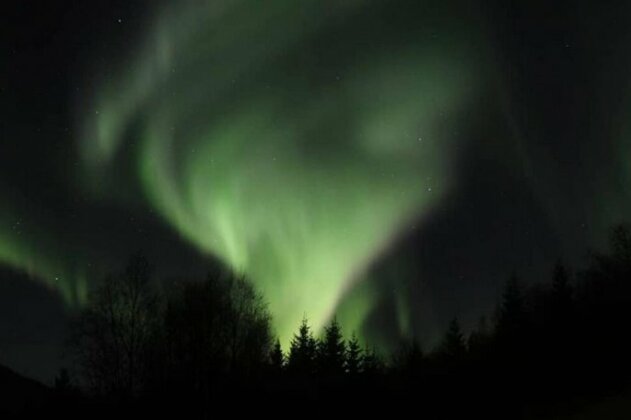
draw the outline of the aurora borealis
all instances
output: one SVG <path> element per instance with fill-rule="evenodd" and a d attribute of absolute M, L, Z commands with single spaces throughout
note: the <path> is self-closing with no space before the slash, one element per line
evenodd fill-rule
<path fill-rule="evenodd" d="M 606 12 L 591 4 L 576 5 L 567 16 L 563 5 L 506 5 L 500 2 L 332 1 L 270 1 L 96 2 L 91 7 L 69 0 L 45 13 L 16 5 L 7 16 L 32 20 L 33 32 L 11 23 L 0 45 L 11 54 L 0 78 L 3 114 L 0 149 L 0 265 L 26 274 L 69 311 L 78 306 L 102 273 L 140 248 L 155 262 L 158 277 L 198 275 L 212 259 L 246 275 L 268 301 L 275 329 L 285 344 L 305 315 L 318 330 L 335 315 L 343 327 L 376 346 L 389 347 L 403 337 L 420 336 L 430 344 L 455 311 L 468 326 L 493 305 L 500 284 L 511 270 L 535 277 L 547 271 L 557 256 L 577 262 L 587 248 L 600 246 L 609 225 L 624 220 L 629 211 L 628 75 L 631 69 L 624 49 L 631 37 L 620 16 L 631 16 L 622 4 Z M 595 10 L 606 17 L 593 22 Z"/>
<path fill-rule="evenodd" d="M 249 2 L 229 4 L 211 2 L 203 7 L 195 3 L 176 11 L 169 10 L 123 70 L 95 89 L 94 115 L 90 115 L 81 144 L 88 176 L 100 177 L 116 168 L 124 142 L 138 142 L 136 171 L 148 201 L 184 237 L 205 252 L 213 254 L 236 271 L 245 273 L 268 299 L 280 336 L 286 343 L 305 313 L 318 329 L 332 317 L 345 293 L 363 276 L 366 265 L 394 242 L 399 231 L 429 210 L 450 187 L 450 160 L 456 140 L 446 128 L 478 85 L 478 71 L 457 39 L 441 50 L 431 42 L 404 42 L 409 34 L 398 29 L 395 39 L 380 47 L 362 27 L 347 34 L 337 21 L 361 12 L 362 2 L 344 8 L 320 2 L 278 2 L 277 7 L 260 6 L 256 11 Z M 346 40 L 338 45 L 328 43 L 330 32 L 341 32 Z M 361 328 L 362 317 L 341 321 L 348 328 Z M 257 23 L 241 22 L 246 7 Z M 358 50 L 360 42 L 375 45 L 369 52 Z M 305 58 L 304 45 L 316 45 Z M 394 28 L 384 22 L 380 35 Z M 317 62 L 328 62 L 324 69 Z"/>

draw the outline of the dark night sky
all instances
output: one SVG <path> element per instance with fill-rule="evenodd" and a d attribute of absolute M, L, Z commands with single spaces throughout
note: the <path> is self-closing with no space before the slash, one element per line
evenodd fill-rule
<path fill-rule="evenodd" d="M 631 206 L 631 143 L 627 115 L 630 99 L 631 6 L 626 2 L 521 1 L 517 2 L 354 2 L 350 13 L 325 2 L 319 7 L 280 7 L 271 18 L 239 5 L 213 16 L 197 34 L 185 26 L 202 25 L 172 5 L 157 7 L 155 1 L 15 1 L 1 6 L 0 33 L 0 363 L 48 382 L 61 364 L 67 317 L 82 299 L 82 290 L 139 248 L 149 256 L 159 277 L 200 275 L 214 256 L 230 265 L 243 264 L 275 308 L 288 296 L 310 287 L 289 280 L 269 286 L 270 265 L 287 266 L 290 260 L 315 280 L 320 266 L 326 265 L 329 236 L 338 241 L 336 226 L 358 204 L 370 210 L 356 219 L 371 222 L 373 213 L 392 222 L 364 237 L 353 224 L 328 273 L 344 275 L 321 288 L 332 292 L 321 311 L 323 319 L 338 309 L 365 338 L 387 347 L 404 335 L 414 335 L 431 346 L 454 314 L 469 328 L 492 310 L 504 281 L 512 271 L 528 282 L 545 280 L 557 257 L 579 269 L 588 249 L 602 246 L 610 225 L 625 221 Z M 203 145 L 220 156 L 243 126 L 278 105 L 275 116 L 299 132 L 301 166 L 283 167 L 282 178 L 270 169 L 261 173 L 281 186 L 270 207 L 284 222 L 242 207 L 267 204 L 264 185 L 251 201 L 210 194 L 201 219 L 193 191 L 241 185 L 204 180 L 184 155 Z M 448 96 L 444 121 L 428 131 L 430 140 L 448 131 L 449 143 L 410 160 L 390 154 L 389 134 L 411 121 L 421 125 L 443 117 L 430 107 Z M 91 139 L 86 130 L 96 113 L 96 122 L 120 116 L 122 141 L 112 160 L 100 168 L 83 151 Z M 177 135 L 170 152 L 176 176 L 146 180 L 136 167 L 169 169 L 139 139 L 153 134 L 164 116 L 173 119 Z M 394 188 L 406 190 L 412 177 L 449 177 L 441 195 L 414 197 L 415 218 L 403 217 L 407 205 L 379 206 Z M 361 158 L 337 138 L 370 126 L 370 112 L 393 113 L 384 124 L 389 131 L 371 145 L 381 152 Z M 318 188 L 329 183 L 340 185 L 339 209 L 302 213 L 304 197 L 293 188 L 313 188 L 316 203 L 332 199 Z M 142 42 L 157 33 L 167 39 L 169 63 L 186 77 L 165 76 Z M 371 87 L 356 88 L 354 80 L 381 80 L 387 97 L 381 109 L 363 106 Z M 233 247 L 214 245 L 212 230 L 232 225 Z M 316 269 L 282 247 L 286 234 L 289 248 L 305 243 Z M 248 168 L 238 156 L 228 172 L 201 172 L 248 181 L 239 168 Z M 395 182 L 367 181 L 375 167 L 391 168 Z M 294 243 L 294 229 L 301 224 L 325 227 Z M 431 100 L 417 102 L 411 92 L 429 85 Z M 447 76 L 426 69 L 442 61 L 451 63 Z M 294 157 L 279 140 L 272 159 Z M 206 140 L 204 129 L 220 139 L 225 124 L 228 140 Z M 266 246 L 278 250 L 278 262 L 259 249 Z M 239 230 L 237 215 L 257 221 Z M 312 140 L 311 123 L 318 126 L 324 139 Z M 196 91 L 222 99 L 191 99 Z M 304 19 L 304 29 L 296 29 L 291 19 Z M 262 133 L 262 143 L 270 144 L 275 135 Z M 368 280 L 347 282 L 349 272 Z M 212 207 L 219 199 L 228 200 L 226 207 Z M 311 169 L 327 174 L 311 180 Z M 163 104 L 169 88 L 174 103 Z M 252 153 L 266 153 L 265 147 L 251 148 Z M 173 179 L 177 192 L 166 192 Z M 362 248 L 372 238 L 376 247 Z"/>

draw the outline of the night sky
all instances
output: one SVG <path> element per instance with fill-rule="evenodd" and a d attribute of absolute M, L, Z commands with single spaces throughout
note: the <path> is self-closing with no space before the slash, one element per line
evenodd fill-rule
<path fill-rule="evenodd" d="M 602 247 L 610 226 L 627 220 L 631 204 L 631 136 L 627 113 L 631 100 L 631 7 L 625 2 L 527 1 L 519 2 L 331 0 L 226 1 L 13 1 L 2 6 L 0 30 L 0 363 L 47 382 L 65 361 L 62 348 L 69 316 L 85 302 L 90 287 L 140 249 L 149 257 L 158 279 L 202 277 L 209 267 L 222 264 L 248 276 L 270 305 L 275 331 L 286 344 L 305 314 L 317 331 L 335 315 L 345 330 L 354 331 L 367 343 L 389 350 L 403 337 L 416 337 L 426 346 L 434 345 L 454 315 L 469 329 L 493 309 L 506 278 L 515 271 L 526 283 L 546 280 L 557 258 L 579 269 L 589 249 Z"/>

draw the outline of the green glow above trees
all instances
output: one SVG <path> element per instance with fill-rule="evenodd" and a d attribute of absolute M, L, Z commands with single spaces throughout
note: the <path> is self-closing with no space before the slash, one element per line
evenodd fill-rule
<path fill-rule="evenodd" d="M 341 7 L 333 2 L 276 1 L 273 5 L 212 2 L 162 14 L 135 55 L 115 77 L 108 77 L 95 92 L 94 112 L 89 112 L 81 147 L 88 183 L 116 171 L 126 147 L 135 146 L 139 179 L 150 205 L 193 244 L 251 278 L 269 302 L 280 341 L 286 344 L 305 313 L 319 332 L 364 273 L 366 266 L 395 241 L 398 235 L 432 208 L 450 188 L 450 164 L 456 142 L 452 127 L 456 114 L 478 86 L 477 72 L 458 39 L 414 41 L 414 28 L 347 27 L 343 21 L 362 11 L 361 0 Z M 358 328 L 372 303 L 371 293 L 354 294 L 358 311 L 346 309 L 339 319 L 344 327 Z"/>

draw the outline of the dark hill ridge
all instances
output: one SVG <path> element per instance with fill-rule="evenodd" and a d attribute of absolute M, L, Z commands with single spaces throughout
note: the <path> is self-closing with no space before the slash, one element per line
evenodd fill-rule
<path fill-rule="evenodd" d="M 0 365 L 0 418 L 4 414 L 8 414 L 29 411 L 42 405 L 51 399 L 52 395 L 52 390 L 44 385 L 34 380 L 21 376 L 10 369 Z"/>
<path fill-rule="evenodd" d="M 4 365 L 16 372 L 49 385 L 61 368 L 64 342 L 69 314 L 64 308 L 62 300 L 58 293 L 45 285 L 43 281 L 33 277 L 22 271 L 13 269 L 0 263 L 0 365 Z"/>

